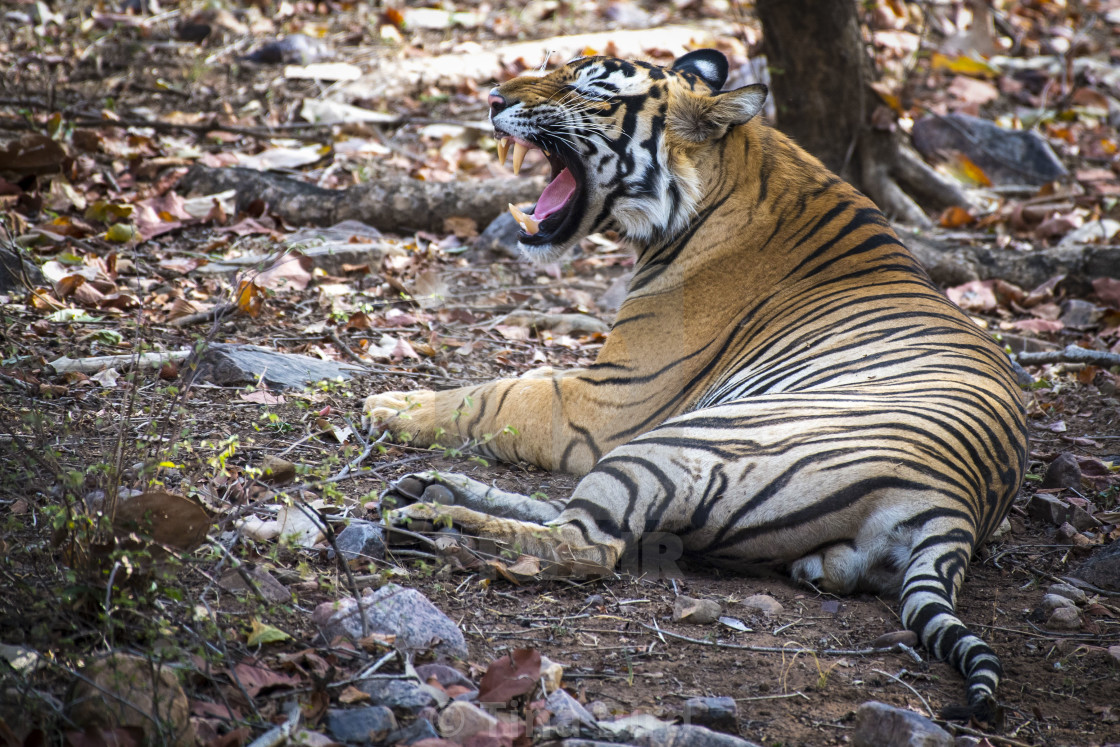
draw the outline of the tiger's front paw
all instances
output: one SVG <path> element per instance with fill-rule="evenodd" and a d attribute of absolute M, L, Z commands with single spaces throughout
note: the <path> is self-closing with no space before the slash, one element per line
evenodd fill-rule
<path fill-rule="evenodd" d="M 406 433 L 413 437 L 430 435 L 431 427 L 427 421 L 431 420 L 435 393 L 427 390 L 418 390 L 409 392 L 389 392 L 368 396 L 364 403 L 362 422 L 365 430 L 386 429 L 395 436 L 401 436 Z"/>

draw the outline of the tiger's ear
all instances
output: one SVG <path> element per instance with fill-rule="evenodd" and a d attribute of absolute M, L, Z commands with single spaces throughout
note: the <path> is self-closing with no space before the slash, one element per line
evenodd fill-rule
<path fill-rule="evenodd" d="M 761 111 L 768 92 L 764 84 L 756 84 L 710 96 L 687 95 L 670 103 L 667 126 L 673 133 L 687 141 L 699 143 L 722 137 L 730 128 L 746 123 Z"/>
<path fill-rule="evenodd" d="M 713 92 L 719 92 L 727 78 L 729 68 L 727 60 L 723 53 L 713 49 L 699 49 L 684 55 L 676 60 L 670 69 L 675 71 L 695 74 L 709 86 Z"/>

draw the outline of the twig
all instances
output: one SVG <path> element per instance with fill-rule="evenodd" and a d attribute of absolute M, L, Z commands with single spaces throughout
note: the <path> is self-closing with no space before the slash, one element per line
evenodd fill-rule
<path fill-rule="evenodd" d="M 796 697 L 800 697 L 806 700 L 810 700 L 805 694 L 800 691 L 794 691 L 796 692 L 782 694 L 762 696 L 754 696 L 750 697 L 734 698 L 735 702 L 747 702 L 782 699 L 786 699 Z"/>
<path fill-rule="evenodd" d="M 285 138 L 309 142 L 322 142 L 324 135 L 306 135 L 290 132 L 279 132 L 269 129 L 222 125 L 216 122 L 203 124 L 171 123 L 155 120 L 130 118 L 115 120 L 79 117 L 71 120 L 71 124 L 76 127 L 100 128 L 123 127 L 149 128 L 161 132 L 169 132 L 184 131 L 202 135 L 215 131 L 222 131 L 265 140 L 280 138 Z"/>
<path fill-rule="evenodd" d="M 933 719 L 933 722 L 951 731 L 960 733 L 985 739 L 995 744 L 1009 745 L 1009 747 L 1032 747 L 1023 742 L 1010 738 L 992 734 L 966 726 L 938 719 Z"/>
<path fill-rule="evenodd" d="M 1076 345 L 1069 345 L 1059 351 L 1024 352 L 1013 356 L 1021 365 L 1037 365 L 1063 362 L 1068 363 L 1080 363 L 1105 367 L 1120 366 L 1120 354 L 1087 349 Z"/>
<path fill-rule="evenodd" d="M 912 686 L 900 678 L 900 676 L 893 675 L 878 669 L 872 669 L 871 671 L 885 676 L 899 683 L 911 691 L 921 702 L 926 709 L 929 718 L 933 719 L 935 715 L 929 704 L 923 696 Z M 908 673 L 906 669 L 900 670 L 900 675 Z"/>
<path fill-rule="evenodd" d="M 290 699 L 285 707 L 286 721 L 270 730 L 249 744 L 249 747 L 275 747 L 288 741 L 300 722 L 300 708 L 297 699 Z"/>
<path fill-rule="evenodd" d="M 37 386 L 31 383 L 6 374 L 0 373 L 0 381 L 1 381 L 15 388 L 20 389 L 29 394 L 35 394 L 40 390 Z"/>
<path fill-rule="evenodd" d="M 231 312 L 236 312 L 237 308 L 236 304 L 224 303 L 207 310 L 197 312 L 173 319 L 169 323 L 170 326 L 177 327 L 183 327 L 207 321 L 219 320 Z"/>
<path fill-rule="evenodd" d="M 886 648 L 846 649 L 831 649 L 817 650 L 805 648 L 776 647 L 768 646 L 756 646 L 724 643 L 693 638 L 648 625 L 640 621 L 636 621 L 641 626 L 652 632 L 700 645 L 737 650 L 743 650 L 761 653 L 789 653 L 800 654 L 805 653 L 818 655 L 839 656 L 848 656 L 867 655 L 887 653 L 906 653 L 918 663 L 922 661 L 921 657 L 911 647 L 898 643 Z"/>

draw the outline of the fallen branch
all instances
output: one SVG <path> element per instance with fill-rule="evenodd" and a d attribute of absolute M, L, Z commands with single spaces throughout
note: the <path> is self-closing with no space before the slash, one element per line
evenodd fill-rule
<path fill-rule="evenodd" d="M 183 360 L 190 356 L 191 351 L 185 350 L 144 353 L 137 355 L 131 354 L 100 356 L 78 359 L 74 359 L 64 356 L 48 363 L 59 374 L 72 372 L 89 373 L 95 373 L 110 367 L 138 365 L 142 367 L 156 367 L 168 362 Z"/>
<path fill-rule="evenodd" d="M 407 233 L 417 230 L 442 232 L 445 218 L 458 216 L 471 217 L 481 228 L 507 209 L 508 204 L 536 201 L 546 184 L 542 178 L 499 178 L 473 182 L 427 182 L 409 178 L 371 182 L 341 190 L 325 189 L 287 176 L 245 168 L 211 168 L 196 164 L 179 182 L 179 191 L 212 194 L 232 189 L 237 191 L 236 207 L 240 210 L 259 199 L 290 225 L 330 226 L 346 220 L 356 220 L 386 232 Z"/>
<path fill-rule="evenodd" d="M 209 309 L 185 315 L 174 319 L 169 322 L 170 326 L 177 327 L 183 327 L 203 322 L 216 320 L 221 318 L 232 312 L 236 312 L 237 308 L 236 304 L 221 304 Z"/>
<path fill-rule="evenodd" d="M 1064 349 L 1056 351 L 1028 352 L 1019 353 L 1014 357 L 1021 365 L 1036 365 L 1056 363 L 1077 363 L 1098 366 L 1104 368 L 1115 366 L 1120 366 L 1120 354 L 1087 349 L 1074 345 L 1068 345 Z"/>

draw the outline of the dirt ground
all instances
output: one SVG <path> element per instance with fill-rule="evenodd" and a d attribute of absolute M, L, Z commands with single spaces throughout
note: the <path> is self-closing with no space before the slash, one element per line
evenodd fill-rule
<path fill-rule="evenodd" d="M 499 253 L 479 252 L 445 235 L 408 237 L 409 266 L 375 268 L 369 277 L 319 278 L 306 290 L 268 295 L 261 315 L 228 317 L 217 328 L 173 326 L 167 308 L 181 300 L 202 303 L 230 297 L 229 282 L 176 270 L 168 262 L 251 251 L 253 245 L 216 237 L 218 225 L 191 225 L 152 241 L 112 247 L 96 235 L 42 251 L 41 260 L 71 251 L 102 258 L 118 252 L 136 268 L 125 284 L 142 300 L 142 308 L 81 323 L 45 318 L 48 311 L 11 297 L 3 301 L 0 374 L 50 387 L 51 397 L 4 387 L 0 407 L 0 500 L 4 525 L 0 540 L 0 642 L 48 652 L 51 665 L 33 680 L 0 673 L 0 722 L 22 738 L 40 724 L 60 743 L 67 688 L 90 653 L 114 649 L 164 653 L 182 664 L 189 697 L 209 701 L 230 684 L 209 663 L 253 657 L 274 664 L 311 647 L 338 666 L 340 679 L 369 660 L 318 647 L 309 611 L 349 592 L 327 551 L 240 540 L 239 559 L 271 569 L 297 596 L 292 604 L 264 606 L 215 590 L 209 546 L 188 558 L 172 582 L 138 573 L 105 613 L 105 578 L 90 583 L 52 540 L 59 516 L 48 511 L 76 478 L 82 497 L 105 483 L 102 465 L 114 464 L 127 484 L 132 465 L 156 455 L 179 464 L 160 474 L 166 488 L 224 500 L 213 533 L 232 532 L 234 518 L 270 508 L 272 498 L 229 489 L 266 455 L 278 455 L 329 476 L 361 450 L 353 438 L 342 444 L 320 435 L 317 417 L 336 427 L 356 424 L 362 398 L 374 392 L 482 382 L 544 365 L 570 368 L 593 360 L 602 339 L 492 328 L 511 309 L 588 312 L 610 321 L 609 292 L 630 262 L 619 247 L 590 245 L 555 267 L 533 267 Z M 530 647 L 564 665 L 564 686 L 587 702 L 600 701 L 613 713 L 680 717 L 683 700 L 698 695 L 736 698 L 742 736 L 768 746 L 845 744 L 859 703 L 872 699 L 925 712 L 961 702 L 965 686 L 956 671 L 924 654 L 859 654 L 881 635 L 900 630 L 897 602 L 868 596 L 834 597 L 778 579 L 745 578 L 684 562 L 680 579 L 630 577 L 583 583 L 491 580 L 414 551 L 357 569 L 362 587 L 389 580 L 417 588 L 460 625 L 470 648 L 471 677 L 508 649 Z M 1008 710 L 1005 731 L 992 744 L 1088 746 L 1120 743 L 1120 667 L 1107 649 L 1120 644 L 1120 595 L 1100 596 L 1077 633 L 1047 631 L 1039 608 L 1046 586 L 1077 568 L 1088 552 L 1059 538 L 1057 527 L 1028 517 L 1025 507 L 1048 463 L 1062 451 L 1120 463 L 1120 408 L 1113 375 L 1079 366 L 1031 367 L 1044 384 L 1027 392 L 1032 430 L 1032 472 L 1011 513 L 1010 530 L 980 550 L 959 599 L 959 616 L 995 648 L 1006 671 L 998 696 Z M 246 36 L 207 16 L 217 31 L 201 51 L 142 29 L 119 28 L 90 46 L 61 35 L 45 52 L 25 30 L 9 27 L 0 38 L 10 75 L 0 86 L 5 111 L 45 131 L 56 108 L 76 119 L 115 109 L 165 117 L 200 130 L 105 130 L 100 152 L 81 155 L 75 170 L 92 197 L 135 200 L 169 188 L 189 163 L 179 153 L 203 145 L 211 156 L 266 147 L 259 136 L 203 136 L 215 111 L 228 127 L 280 126 L 292 118 L 301 98 L 325 93 L 318 83 L 284 78 L 273 68 L 233 62 L 253 46 Z M 326 319 L 354 350 L 396 334 L 431 352 L 375 364 L 352 382 L 291 393 L 267 405 L 244 398 L 245 389 L 196 386 L 183 395 L 169 390 L 183 381 L 149 372 L 111 387 L 52 375 L 43 365 L 54 358 L 129 353 L 144 345 L 174 349 L 202 340 L 258 343 L 335 360 L 348 357 L 328 335 L 307 328 Z M 376 178 L 475 178 L 503 173 L 477 137 L 454 166 L 440 160 L 442 137 L 419 131 L 428 121 L 483 119 L 486 110 L 476 91 L 432 92 L 362 103 L 419 120 L 392 132 L 347 131 L 383 143 L 390 155 L 367 165 L 314 166 L 316 183 L 337 188 Z M 463 471 L 508 489 L 563 498 L 575 483 L 568 477 L 395 445 L 363 462 L 373 471 L 333 483 L 331 496 L 355 517 L 377 517 L 376 496 L 392 478 L 429 468 Z M 492 43 L 619 26 L 615 16 L 568 12 L 567 4 L 535 25 L 419 32 L 407 40 L 411 55 L 436 55 L 464 42 Z M 352 4 L 297 3 L 299 12 L 277 21 L 274 32 L 329 27 L 331 39 L 360 38 L 348 58 L 362 60 L 371 30 Z M 749 631 L 672 622 L 673 600 L 680 594 L 717 601 Z M 428 272 L 448 281 L 441 306 L 428 309 L 401 298 L 399 290 Z M 284 630 L 292 640 L 263 647 L 247 643 L 250 622 L 259 619 Z M 776 617 L 756 616 L 737 602 L 753 594 L 769 594 L 785 607 Z M 276 714 L 282 689 L 241 705 L 259 724 Z M 46 181 L 3 208 L 24 214 L 49 191 Z M 1097 511 L 1117 511 L 1116 477 L 1092 497 Z M 1057 346 L 1090 340 L 1092 333 L 1068 330 L 1036 335 Z M 664 21 L 693 22 L 713 13 L 682 2 Z M 214 606 L 221 624 L 205 632 L 194 623 L 202 600 Z M 337 705 L 337 691 L 302 682 L 318 706 Z M 820 655 L 749 651 L 744 646 L 840 651 Z M 995 330 L 1016 315 L 1003 308 L 979 315 Z M 350 282 L 347 307 L 323 288 Z M 15 447 L 16 440 L 53 455 L 48 464 Z M 47 208 L 40 225 L 83 211 Z M 358 310 L 370 318 L 369 328 L 344 326 Z M 165 168 L 142 176 L 141 164 L 156 160 Z M 38 429 L 25 425 L 29 412 L 42 417 Z"/>

